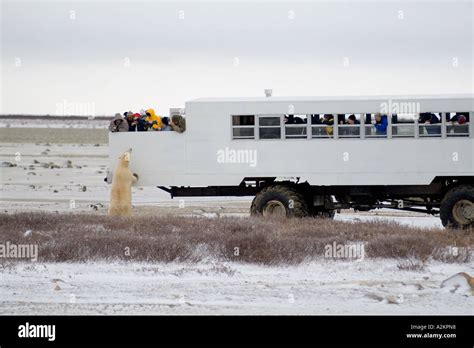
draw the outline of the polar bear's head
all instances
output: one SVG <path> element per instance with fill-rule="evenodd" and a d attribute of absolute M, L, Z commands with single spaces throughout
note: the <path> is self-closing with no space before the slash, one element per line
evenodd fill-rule
<path fill-rule="evenodd" d="M 119 160 L 121 165 L 128 167 L 131 157 L 131 153 L 132 149 L 129 149 L 121 155 L 120 154 Z"/>

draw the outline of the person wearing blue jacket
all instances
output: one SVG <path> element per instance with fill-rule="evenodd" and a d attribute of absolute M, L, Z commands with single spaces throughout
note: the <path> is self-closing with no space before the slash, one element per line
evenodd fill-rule
<path fill-rule="evenodd" d="M 387 133 L 388 120 L 386 115 L 381 115 L 380 113 L 376 113 L 375 116 L 375 122 L 374 126 L 376 130 L 376 135 L 386 135 Z"/>

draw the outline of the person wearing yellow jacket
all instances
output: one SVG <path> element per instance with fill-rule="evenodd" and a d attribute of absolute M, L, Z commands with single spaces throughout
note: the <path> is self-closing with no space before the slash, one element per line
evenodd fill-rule
<path fill-rule="evenodd" d="M 156 115 L 154 109 L 151 108 L 146 110 L 146 115 L 145 121 L 149 123 L 152 130 L 159 131 L 163 128 L 163 125 L 160 116 Z"/>
<path fill-rule="evenodd" d="M 333 134 L 334 116 L 331 114 L 325 114 L 323 120 L 322 118 L 322 123 L 328 125 L 325 129 L 326 134 L 331 137 Z"/>

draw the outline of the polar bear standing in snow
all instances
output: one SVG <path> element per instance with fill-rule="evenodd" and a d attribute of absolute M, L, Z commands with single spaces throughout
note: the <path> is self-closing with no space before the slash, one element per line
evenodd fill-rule
<path fill-rule="evenodd" d="M 129 166 L 132 149 L 129 149 L 120 156 L 112 178 L 111 199 L 110 197 L 109 215 L 114 216 L 130 216 L 132 208 L 131 205 L 131 185 L 138 180 L 138 175 L 130 171 Z"/>

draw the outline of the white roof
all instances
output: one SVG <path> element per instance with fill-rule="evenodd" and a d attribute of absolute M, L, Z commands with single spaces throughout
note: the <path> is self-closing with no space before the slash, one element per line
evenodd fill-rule
<path fill-rule="evenodd" d="M 336 101 L 371 101 L 404 100 L 425 100 L 448 99 L 452 100 L 457 99 L 474 99 L 474 94 L 439 94 L 437 95 L 388 95 L 366 96 L 309 96 L 289 97 L 291 96 L 281 97 L 223 97 L 199 98 L 188 101 L 188 103 L 228 102 L 282 102 L 286 103 L 297 102 L 313 102 Z"/>

